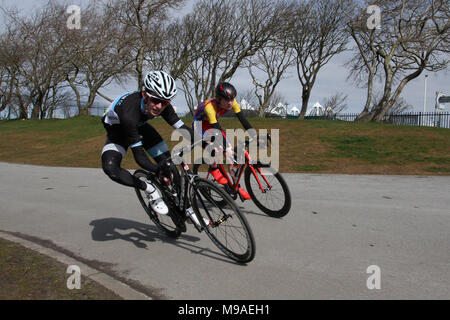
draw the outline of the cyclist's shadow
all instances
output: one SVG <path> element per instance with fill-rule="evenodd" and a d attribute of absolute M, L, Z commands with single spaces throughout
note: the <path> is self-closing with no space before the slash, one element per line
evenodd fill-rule
<path fill-rule="evenodd" d="M 148 248 L 148 243 L 158 241 L 174 243 L 177 241 L 176 240 L 162 234 L 157 227 L 150 225 L 138 222 L 120 218 L 106 218 L 91 221 L 90 225 L 94 227 L 91 233 L 93 241 L 103 241 L 124 240 L 133 243 L 136 247 L 145 249 Z M 191 242 L 195 242 L 200 240 L 200 238 L 183 234 L 179 237 Z"/>

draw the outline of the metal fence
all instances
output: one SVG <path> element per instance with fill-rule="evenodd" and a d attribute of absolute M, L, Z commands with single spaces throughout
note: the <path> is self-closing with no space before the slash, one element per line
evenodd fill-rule
<path fill-rule="evenodd" d="M 384 116 L 381 122 L 388 124 L 400 125 L 423 126 L 445 128 L 450 128 L 450 112 L 429 112 L 425 113 L 421 112 L 410 112 L 412 113 L 394 114 Z M 331 120 L 354 121 L 360 113 L 345 113 L 343 114 L 338 114 L 331 116 L 306 116 L 305 119 L 308 120 Z"/>
<path fill-rule="evenodd" d="M 398 114 L 389 114 L 384 116 L 381 122 L 388 124 L 400 125 L 423 126 L 445 128 L 450 129 L 450 112 L 414 112 Z M 353 121 L 358 117 L 359 113 L 340 113 L 329 116 L 305 116 L 305 120 L 330 120 Z M 70 108 L 66 110 L 55 110 L 52 115 L 52 118 L 70 118 L 78 115 L 78 108 Z M 90 110 L 90 115 L 97 116 L 102 116 L 107 107 L 108 106 L 93 106 Z M 290 115 L 284 116 L 266 114 L 266 117 L 277 118 L 298 119 L 299 116 Z M 259 116 L 256 111 L 243 110 L 247 117 Z M 231 112 L 225 115 L 233 117 L 235 115 Z M 0 119 L 4 118 L 0 114 Z"/>

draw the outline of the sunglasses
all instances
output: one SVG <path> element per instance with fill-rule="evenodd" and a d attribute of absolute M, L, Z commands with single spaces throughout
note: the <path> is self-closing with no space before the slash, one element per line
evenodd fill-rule
<path fill-rule="evenodd" d="M 168 105 L 171 102 L 167 100 L 163 100 L 146 92 L 146 94 L 150 101 L 155 104 L 161 104 L 163 108 L 164 107 Z"/>

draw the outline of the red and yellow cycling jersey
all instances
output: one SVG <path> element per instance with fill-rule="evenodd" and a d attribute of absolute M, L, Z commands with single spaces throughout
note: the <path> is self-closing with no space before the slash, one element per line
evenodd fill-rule
<path fill-rule="evenodd" d="M 217 123 L 217 119 L 226 113 L 227 113 L 227 110 L 222 109 L 218 107 L 218 103 L 216 98 L 208 99 L 200 104 L 197 109 L 194 115 L 194 121 L 202 121 L 202 132 L 212 128 L 211 125 Z M 241 112 L 239 105 L 234 98 L 232 109 L 236 114 Z"/>

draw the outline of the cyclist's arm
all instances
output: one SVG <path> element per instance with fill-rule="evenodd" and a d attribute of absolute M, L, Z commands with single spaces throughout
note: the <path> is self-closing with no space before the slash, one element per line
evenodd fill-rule
<path fill-rule="evenodd" d="M 194 136 L 193 129 L 187 126 L 186 126 L 184 122 L 179 118 L 174 109 L 172 105 L 170 105 L 165 108 L 161 114 L 161 116 L 165 119 L 167 123 L 173 127 L 175 129 L 180 131 L 183 136 L 193 142 Z"/>
<path fill-rule="evenodd" d="M 250 124 L 244 115 L 244 114 L 241 110 L 236 100 L 235 99 L 233 106 L 233 110 L 235 113 L 237 117 L 246 131 L 248 131 L 250 135 L 254 138 L 254 137 L 256 134 L 257 133 L 253 130 L 249 130 L 254 128 L 252 126 L 251 124 Z"/>
<path fill-rule="evenodd" d="M 250 124 L 244 115 L 242 111 L 241 111 L 237 113 L 236 114 L 237 118 L 239 119 L 241 123 L 245 130 L 253 129 L 252 125 Z"/>
<path fill-rule="evenodd" d="M 144 169 L 150 172 L 156 172 L 158 168 L 156 164 L 152 163 L 148 157 L 143 146 L 139 145 L 140 146 L 131 147 L 131 149 L 133 153 L 134 158 L 137 164 Z"/>

